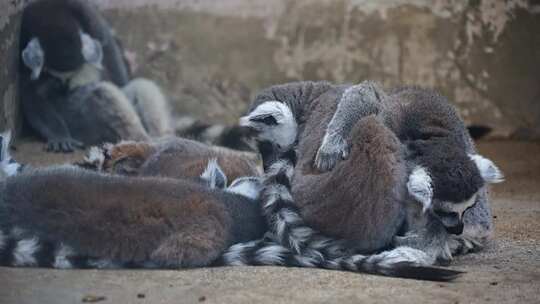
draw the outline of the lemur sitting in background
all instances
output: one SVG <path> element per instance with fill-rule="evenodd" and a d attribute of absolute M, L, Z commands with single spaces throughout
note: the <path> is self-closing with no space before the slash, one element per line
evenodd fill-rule
<path fill-rule="evenodd" d="M 39 0 L 28 4 L 23 13 L 20 44 L 21 55 L 20 72 L 21 77 L 20 92 L 22 108 L 26 122 L 36 133 L 47 141 L 47 150 L 58 152 L 70 152 L 79 147 L 106 142 L 116 142 L 122 139 L 142 140 L 173 133 L 167 102 L 158 86 L 151 81 L 144 79 L 129 80 L 129 72 L 120 47 L 110 27 L 95 7 L 87 1 L 79 0 Z"/>
<path fill-rule="evenodd" d="M 27 167 L 23 170 L 8 154 L 9 134 L 2 134 L 0 164 L 0 265 L 22 267 L 85 268 L 178 268 L 208 266 L 214 264 L 223 252 L 232 244 L 261 238 L 267 229 L 257 201 L 260 185 L 258 177 L 238 177 L 227 187 L 223 182 L 227 178 L 215 160 L 211 160 L 198 180 L 152 176 L 134 177 L 98 173 L 73 166 L 59 166 L 37 169 Z"/>
<path fill-rule="evenodd" d="M 303 82 L 271 87 L 257 96 L 249 114 L 241 119 L 241 123 L 258 131 L 259 144 L 266 168 L 275 163 L 281 164 L 283 173 L 274 178 L 274 185 L 267 185 L 261 194 L 271 230 L 275 233 L 278 242 L 296 253 L 313 252 L 324 255 L 326 249 L 317 240 L 323 238 L 329 247 L 337 244 L 320 235 L 316 229 L 331 237 L 348 240 L 346 247 L 364 253 L 375 252 L 394 246 L 414 247 L 428 254 L 429 259 L 417 261 L 423 264 L 437 260 L 449 260 L 452 253 L 460 253 L 479 248 L 491 231 L 491 220 L 485 184 L 502 181 L 502 174 L 492 162 L 477 154 L 461 119 L 443 97 L 430 91 L 415 88 L 401 89 L 390 95 L 395 113 L 384 116 L 362 118 L 386 95 L 369 82 L 356 86 L 330 86 L 326 83 Z M 292 148 L 298 148 L 298 166 L 293 168 L 291 163 L 280 159 L 282 153 Z M 410 253 L 401 252 L 394 259 L 410 260 Z M 324 171 L 336 166 L 327 174 L 313 168 L 318 166 Z M 337 163 L 338 158 L 346 159 Z"/>

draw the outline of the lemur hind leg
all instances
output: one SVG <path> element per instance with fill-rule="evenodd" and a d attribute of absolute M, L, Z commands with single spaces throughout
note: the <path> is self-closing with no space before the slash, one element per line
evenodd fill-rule
<path fill-rule="evenodd" d="M 350 146 L 346 139 L 357 121 L 366 116 L 380 113 L 383 105 L 382 100 L 384 93 L 382 89 L 377 83 L 369 81 L 365 81 L 357 85 L 352 86 L 345 90 L 338 104 L 337 109 L 328 126 L 321 145 L 316 155 L 315 162 L 315 167 L 321 171 L 329 171 L 335 166 L 339 159 L 344 159 L 348 157 Z"/>
<path fill-rule="evenodd" d="M 167 100 L 158 86 L 152 81 L 142 78 L 138 78 L 129 82 L 123 89 L 125 94 L 134 106 L 140 118 L 145 129 L 151 137 L 158 137 L 173 134 L 172 121 Z"/>
<path fill-rule="evenodd" d="M 182 230 L 166 238 L 150 256 L 152 262 L 161 267 L 170 268 L 187 268 L 208 266 L 212 264 L 221 254 L 227 248 L 230 236 L 229 236 L 221 223 L 216 218 L 208 217 L 209 218 L 194 219 L 192 224 L 182 228 Z"/>

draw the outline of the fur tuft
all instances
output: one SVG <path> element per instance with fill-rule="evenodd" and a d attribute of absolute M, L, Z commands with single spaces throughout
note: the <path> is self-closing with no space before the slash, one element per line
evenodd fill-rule
<path fill-rule="evenodd" d="M 215 189 L 213 188 L 223 189 L 226 187 L 228 182 L 225 174 L 221 168 L 218 163 L 217 158 L 213 158 L 208 161 L 207 166 L 204 171 L 201 175 L 201 179 L 207 181 L 210 188 Z"/>

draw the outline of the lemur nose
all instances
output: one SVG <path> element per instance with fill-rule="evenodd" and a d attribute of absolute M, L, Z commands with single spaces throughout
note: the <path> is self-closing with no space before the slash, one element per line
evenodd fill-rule
<path fill-rule="evenodd" d="M 463 221 L 462 223 L 461 221 L 460 223 L 454 226 L 446 227 L 447 232 L 453 234 L 458 235 L 462 234 L 464 227 Z"/>

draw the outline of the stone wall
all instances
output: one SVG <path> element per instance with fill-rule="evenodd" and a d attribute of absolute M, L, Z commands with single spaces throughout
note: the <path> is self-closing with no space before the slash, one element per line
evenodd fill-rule
<path fill-rule="evenodd" d="M 540 7 L 524 1 L 480 0 L 409 0 L 379 1 L 357 0 L 235 0 L 222 1 L 204 0 L 97 0 L 122 38 L 136 74 L 152 77 L 163 85 L 171 97 L 178 113 L 190 113 L 216 121 L 234 122 L 253 94 L 260 88 L 276 83 L 297 80 L 325 79 L 337 82 L 358 82 L 364 79 L 375 79 L 389 86 L 404 84 L 418 84 L 439 89 L 455 103 L 468 123 L 492 126 L 496 135 L 507 136 L 517 132 L 529 137 L 540 131 Z"/>
<path fill-rule="evenodd" d="M 17 71 L 18 57 L 17 52 L 18 48 L 18 37 L 22 7 L 24 1 L 20 0 L 0 0 L 0 130 L 10 129 L 14 130 L 19 120 L 17 96 Z"/>
<path fill-rule="evenodd" d="M 256 91 L 271 84 L 297 80 L 326 80 L 355 83 L 368 79 L 378 80 L 388 87 L 403 84 L 418 84 L 439 89 L 458 106 L 467 123 L 492 126 L 498 136 L 540 137 L 540 7 L 539 1 L 513 0 L 389 0 L 381 1 L 357 0 L 94 0 L 104 12 L 122 40 L 135 75 L 152 78 L 164 87 L 173 104 L 176 114 L 189 114 L 215 122 L 234 123 Z M 1 55 L 0 94 L 4 104 L 0 124 L 13 125 L 15 92 L 15 52 L 19 0 L 0 0 L 5 9 L 0 9 L 0 43 Z"/>

